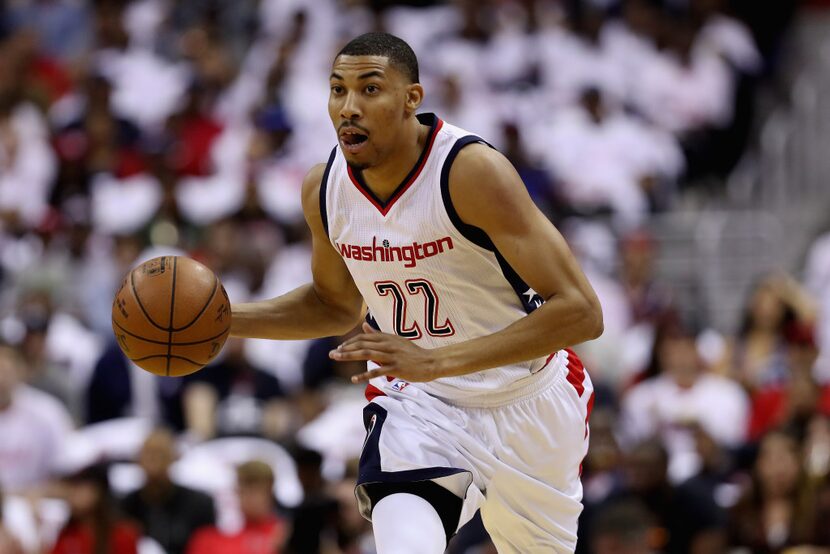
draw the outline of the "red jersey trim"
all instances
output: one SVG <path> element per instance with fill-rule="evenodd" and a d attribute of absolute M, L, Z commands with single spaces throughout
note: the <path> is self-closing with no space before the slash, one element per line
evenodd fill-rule
<path fill-rule="evenodd" d="M 443 125 L 443 121 L 436 117 L 436 122 L 434 127 L 431 131 L 426 147 L 416 166 L 404 181 L 395 191 L 391 197 L 385 202 L 380 202 L 379 200 L 353 171 L 351 166 L 347 166 L 347 172 L 351 181 L 367 200 L 374 205 L 383 216 L 386 216 L 396 202 L 411 186 L 416 181 L 424 167 L 433 147 L 436 138 Z"/>
<path fill-rule="evenodd" d="M 370 402 L 375 398 L 381 396 L 386 396 L 386 394 L 375 386 L 371 384 L 367 384 L 364 394 L 368 402 Z"/>

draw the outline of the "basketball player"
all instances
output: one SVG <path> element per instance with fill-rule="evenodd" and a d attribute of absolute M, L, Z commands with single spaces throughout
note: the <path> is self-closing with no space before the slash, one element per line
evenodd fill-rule
<path fill-rule="evenodd" d="M 354 39 L 336 55 L 330 78 L 329 113 L 340 141 L 327 162 L 311 169 L 303 183 L 303 208 L 313 235 L 312 283 L 272 300 L 233 306 L 233 336 L 296 340 L 347 333 L 365 316 L 364 330 L 329 354 L 336 361 L 369 360 L 369 369 L 351 380 L 368 383 L 364 420 L 367 430 L 356 494 L 362 515 L 371 520 L 379 554 L 437 554 L 444 551 L 448 538 L 480 508 L 484 522 L 500 552 L 525 554 L 574 551 L 581 496 L 580 463 L 587 450 L 587 422 L 593 388 L 578 359 L 567 347 L 600 336 L 603 326 L 599 301 L 560 234 L 534 205 L 510 162 L 481 139 L 430 114 L 416 114 L 424 98 L 415 55 L 405 42 L 389 34 L 371 33 Z"/>

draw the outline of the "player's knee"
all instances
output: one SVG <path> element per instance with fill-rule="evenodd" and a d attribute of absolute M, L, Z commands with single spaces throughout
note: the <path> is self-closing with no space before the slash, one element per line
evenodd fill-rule
<path fill-rule="evenodd" d="M 446 536 L 442 520 L 433 506 L 423 498 L 409 493 L 397 493 L 385 497 L 376 504 L 372 512 L 373 530 L 378 554 L 442 554 L 446 546 Z"/>

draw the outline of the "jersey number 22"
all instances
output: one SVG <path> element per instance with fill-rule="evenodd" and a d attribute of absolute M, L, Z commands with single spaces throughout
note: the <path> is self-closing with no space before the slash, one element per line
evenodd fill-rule
<path fill-rule="evenodd" d="M 412 296 L 423 295 L 425 308 L 423 325 L 428 335 L 435 337 L 447 337 L 453 335 L 455 331 L 450 321 L 446 318 L 443 323 L 439 323 L 438 312 L 439 301 L 435 290 L 431 283 L 424 279 L 405 280 L 404 287 L 393 281 L 380 281 L 375 283 L 375 288 L 380 296 L 391 296 L 393 300 L 393 317 L 395 333 L 404 338 L 414 340 L 422 337 L 421 326 L 414 319 L 411 324 L 407 324 L 407 311 L 408 301 L 404 289 Z"/>

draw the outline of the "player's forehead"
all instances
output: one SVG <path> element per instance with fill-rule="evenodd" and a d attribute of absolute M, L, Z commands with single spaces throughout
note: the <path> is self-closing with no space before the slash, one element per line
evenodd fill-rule
<path fill-rule="evenodd" d="M 370 78 L 391 79 L 396 77 L 398 72 L 390 62 L 389 58 L 385 56 L 373 55 L 340 55 L 333 61 L 331 79 L 353 79 Z"/>

